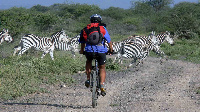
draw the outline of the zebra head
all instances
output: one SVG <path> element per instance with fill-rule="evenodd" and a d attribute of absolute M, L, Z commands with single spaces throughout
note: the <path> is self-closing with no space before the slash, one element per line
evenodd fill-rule
<path fill-rule="evenodd" d="M 166 31 L 165 34 L 165 41 L 167 41 L 170 45 L 174 45 L 174 41 L 173 38 L 170 37 L 170 32 Z"/>
<path fill-rule="evenodd" d="M 4 30 L 0 32 L 0 45 L 3 41 L 12 42 L 13 40 L 13 39 L 8 32 L 8 28 L 6 31 L 6 29 L 2 29 Z"/>
<path fill-rule="evenodd" d="M 60 30 L 62 31 L 59 31 L 51 35 L 51 39 L 55 41 L 53 42 L 60 42 L 66 40 L 67 40 L 68 36 L 66 35 L 64 30 Z"/>

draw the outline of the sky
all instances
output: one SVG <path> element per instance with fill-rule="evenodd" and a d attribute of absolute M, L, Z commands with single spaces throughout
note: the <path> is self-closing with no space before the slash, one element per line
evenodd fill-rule
<path fill-rule="evenodd" d="M 56 3 L 75 3 L 86 4 L 93 5 L 91 4 L 97 5 L 101 8 L 104 9 L 108 8 L 112 6 L 113 7 L 118 7 L 126 9 L 129 9 L 131 6 L 131 1 L 139 1 L 137 0 L 0 0 L 0 9 L 8 9 L 12 7 L 18 7 L 31 8 L 32 6 L 40 4 L 40 5 L 44 6 L 48 6 L 52 5 Z M 175 4 L 186 1 L 187 2 L 193 2 L 198 3 L 199 0 L 174 0 L 174 4 Z"/>

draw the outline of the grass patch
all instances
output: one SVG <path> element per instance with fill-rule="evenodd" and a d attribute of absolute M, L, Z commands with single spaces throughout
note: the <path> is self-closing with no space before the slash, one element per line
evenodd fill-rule
<path fill-rule="evenodd" d="M 5 99 L 11 99 L 28 94 L 34 93 L 37 92 L 45 92 L 44 88 L 40 88 L 40 85 L 45 84 L 56 84 L 60 82 L 63 82 L 67 84 L 73 83 L 74 81 L 71 77 L 72 74 L 84 69 L 84 65 L 83 62 L 79 61 L 80 60 L 73 59 L 69 56 L 65 56 L 58 57 L 58 55 L 54 62 L 50 58 L 50 56 L 48 56 L 43 59 L 37 58 L 33 56 L 27 56 L 25 55 L 19 58 L 15 57 L 8 57 L 0 60 L 0 65 L 1 63 L 0 70 L 0 79 L 1 83 L 0 90 L 0 98 Z"/>
<path fill-rule="evenodd" d="M 200 94 L 200 87 L 198 87 L 196 91 L 196 94 Z"/>
<path fill-rule="evenodd" d="M 115 107 L 120 105 L 119 104 L 110 104 L 111 107 Z"/>
<path fill-rule="evenodd" d="M 29 94 L 41 92 L 47 92 L 46 88 L 41 88 L 41 85 L 45 84 L 50 85 L 54 85 L 62 83 L 69 84 L 74 83 L 75 81 L 72 77 L 73 74 L 78 72 L 79 71 L 83 71 L 85 68 L 85 63 L 86 61 L 85 56 L 80 57 L 80 55 L 78 55 L 74 58 L 72 58 L 72 55 L 68 52 L 58 51 L 54 51 L 56 52 L 54 55 L 55 59 L 56 60 L 52 61 L 48 53 L 43 60 L 40 58 L 41 54 L 41 52 L 37 52 L 25 54 L 22 57 L 12 56 L 0 59 L 0 98 L 5 100 L 10 99 L 14 99 L 17 97 L 23 96 Z M 109 63 L 107 69 L 110 70 L 115 70 L 119 69 L 119 66 Z"/>
<path fill-rule="evenodd" d="M 118 71 L 122 69 L 121 68 L 119 64 L 117 63 L 111 63 L 114 61 L 110 58 L 107 58 L 106 67 L 106 69 Z"/>
<path fill-rule="evenodd" d="M 193 38 L 195 39 L 186 40 L 188 39 L 183 39 L 175 40 L 175 45 L 173 46 L 169 45 L 171 44 L 166 43 L 166 42 L 161 45 L 161 50 L 164 51 L 167 56 L 171 59 L 187 61 L 195 63 L 200 63 L 200 45 L 199 41 L 200 43 L 200 38 Z M 153 54 L 151 51 L 150 55 L 152 56 L 156 56 L 154 52 Z"/>

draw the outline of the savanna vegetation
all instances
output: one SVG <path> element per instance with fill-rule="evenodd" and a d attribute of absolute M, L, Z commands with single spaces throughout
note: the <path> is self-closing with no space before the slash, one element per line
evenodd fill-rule
<path fill-rule="evenodd" d="M 49 36 L 59 30 L 64 29 L 69 37 L 72 37 L 78 35 L 83 27 L 89 23 L 89 18 L 91 15 L 96 13 L 101 15 L 103 19 L 103 22 L 107 24 L 107 29 L 113 41 L 117 41 L 122 40 L 134 34 L 141 35 L 147 35 L 152 31 L 160 32 L 169 31 L 175 36 L 175 45 L 171 46 L 166 43 L 161 46 L 162 50 L 172 59 L 178 59 L 198 63 L 200 63 L 200 22 L 200 3 L 195 3 L 183 2 L 171 7 L 169 6 L 174 0 L 144 0 L 136 2 L 132 2 L 132 6 L 128 9 L 124 9 L 116 7 L 111 7 L 107 9 L 100 9 L 97 5 L 77 4 L 56 4 L 49 6 L 36 5 L 28 9 L 21 7 L 19 8 L 15 7 L 5 10 L 0 10 L 0 31 L 4 28 L 9 29 L 10 33 L 14 39 L 14 42 L 8 44 L 4 42 L 0 47 L 1 54 L 0 61 L 0 98 L 5 99 L 10 99 L 29 94 L 39 92 L 48 92 L 46 89 L 41 87 L 41 85 L 52 84 L 57 84 L 64 83 L 69 84 L 76 81 L 70 76 L 79 71 L 84 70 L 84 65 L 85 59 L 80 57 L 79 55 L 73 60 L 69 52 L 55 51 L 55 61 L 51 61 L 50 56 L 47 55 L 44 59 L 40 59 L 41 52 L 34 51 L 30 50 L 28 53 L 23 55 L 22 57 L 12 56 L 14 46 L 18 45 L 21 38 L 24 34 L 31 33 L 42 37 L 45 36 Z M 114 70 L 119 70 L 120 66 L 117 64 L 108 64 L 107 69 Z"/>

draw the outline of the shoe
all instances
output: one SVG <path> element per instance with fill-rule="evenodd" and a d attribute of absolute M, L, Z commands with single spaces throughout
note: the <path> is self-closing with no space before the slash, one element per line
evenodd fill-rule
<path fill-rule="evenodd" d="M 101 95 L 104 96 L 106 95 L 106 88 L 105 90 L 104 85 L 101 85 L 100 89 L 101 91 Z"/>
<path fill-rule="evenodd" d="M 88 89 L 90 85 L 90 80 L 86 80 L 85 83 L 85 85 Z"/>

